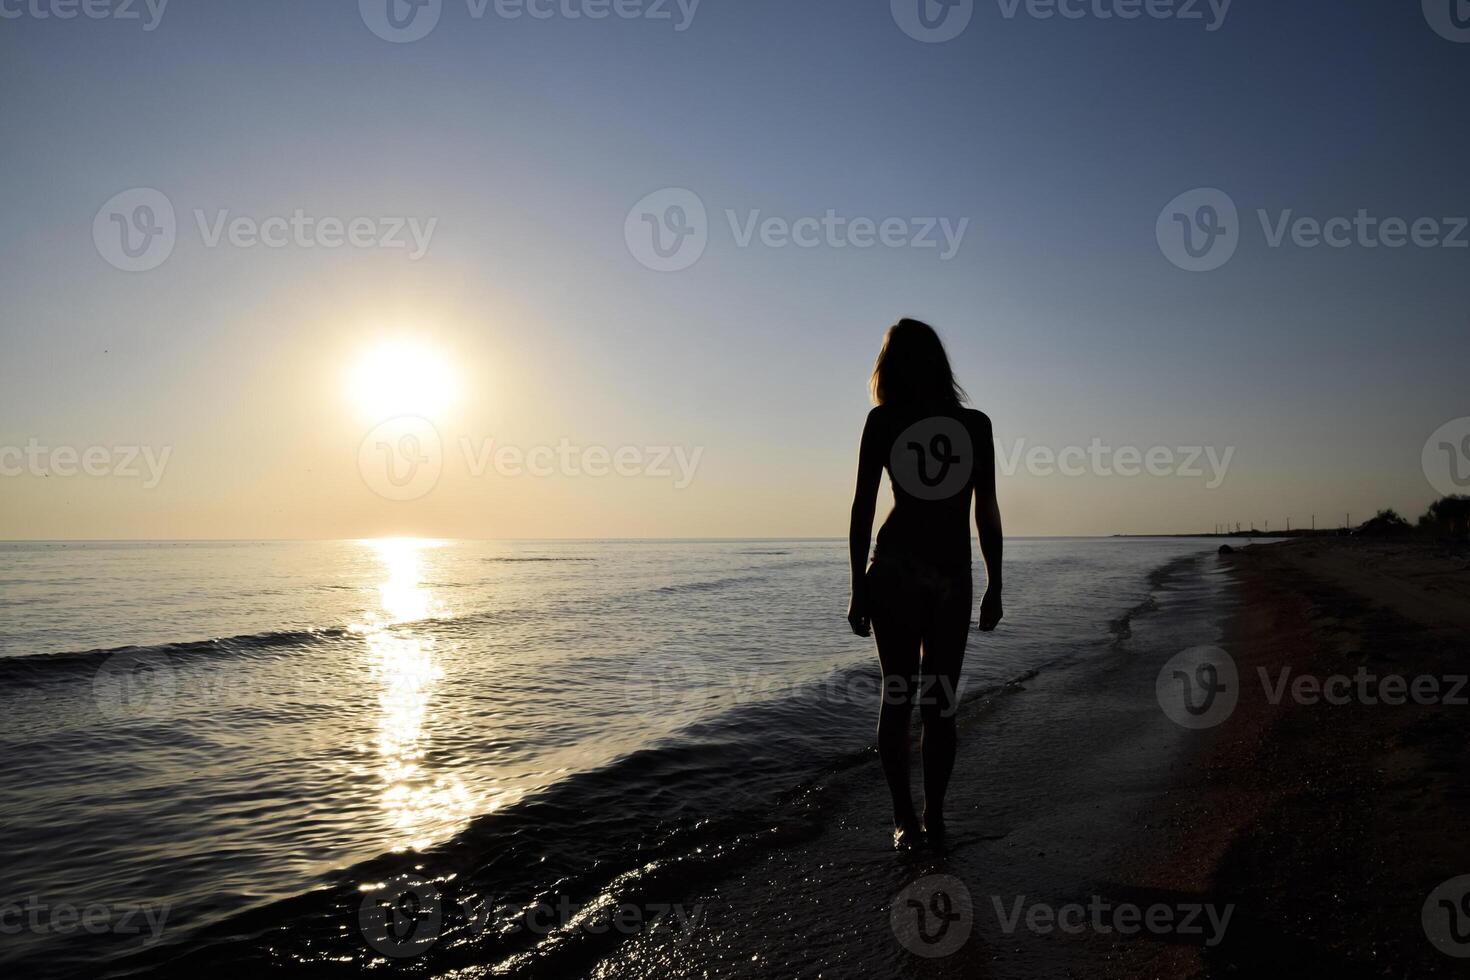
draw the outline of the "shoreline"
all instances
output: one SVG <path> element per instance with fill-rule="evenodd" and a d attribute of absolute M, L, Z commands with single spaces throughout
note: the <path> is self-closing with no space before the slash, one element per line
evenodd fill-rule
<path fill-rule="evenodd" d="M 947 854 L 896 855 L 886 849 L 887 798 L 875 764 L 830 782 L 835 817 L 815 838 L 757 856 L 749 866 L 693 896 L 713 912 L 713 933 L 675 941 L 636 936 L 600 965 L 597 977 L 815 975 L 869 977 L 1044 977 L 1169 978 L 1279 975 L 1353 977 L 1458 975 L 1464 964 L 1434 948 L 1420 919 L 1426 900 L 1440 884 L 1470 871 L 1470 842 L 1456 834 L 1470 790 L 1470 707 L 1270 702 L 1259 677 L 1353 675 L 1361 665 L 1380 674 L 1451 676 L 1469 670 L 1470 582 L 1465 560 L 1428 543 L 1342 538 L 1278 543 L 1199 560 L 1231 581 L 1217 640 L 1239 666 L 1238 703 L 1219 726 L 1191 732 L 1166 719 L 1154 688 L 1161 669 L 1201 626 L 1170 628 L 1169 616 L 1187 596 L 1168 595 L 1109 656 L 1038 676 L 1013 693 L 987 701 L 961 720 L 961 751 L 949 804 L 952 847 Z M 952 892 L 956 879 L 968 894 L 969 924 L 964 944 L 944 956 L 913 952 L 898 938 L 891 904 L 913 887 L 932 898 L 936 880 Z M 1091 906 L 1204 910 L 1195 933 L 1172 930 L 1060 929 L 1045 914 Z M 1005 928 L 1008 914 L 1040 907 L 1040 929 Z"/>

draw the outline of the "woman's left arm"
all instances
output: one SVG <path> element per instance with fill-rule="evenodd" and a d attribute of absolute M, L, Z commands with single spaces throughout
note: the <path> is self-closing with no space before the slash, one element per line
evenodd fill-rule
<path fill-rule="evenodd" d="M 1003 617 L 1002 600 L 1003 579 L 1002 572 L 1003 548 L 1003 532 L 997 497 L 993 431 L 990 419 L 982 414 L 983 423 L 978 434 L 980 445 L 976 446 L 977 472 L 975 487 L 975 515 L 981 550 L 987 573 L 987 589 L 982 602 L 978 626 L 981 631 L 992 631 Z"/>

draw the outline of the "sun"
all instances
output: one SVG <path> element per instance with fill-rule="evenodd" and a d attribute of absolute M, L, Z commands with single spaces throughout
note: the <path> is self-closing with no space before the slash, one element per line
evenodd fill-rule
<path fill-rule="evenodd" d="M 376 420 L 405 416 L 433 417 L 444 412 L 452 403 L 457 391 L 456 374 L 448 356 L 431 344 L 413 339 L 402 339 L 383 342 L 364 352 L 348 371 L 347 386 L 349 395 L 362 412 Z"/>

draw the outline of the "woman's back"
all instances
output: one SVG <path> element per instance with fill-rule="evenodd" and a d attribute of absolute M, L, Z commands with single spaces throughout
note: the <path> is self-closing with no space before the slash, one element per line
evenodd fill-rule
<path fill-rule="evenodd" d="M 895 505 L 878 532 L 876 555 L 886 559 L 912 561 L 943 571 L 968 570 L 971 562 L 969 520 L 977 482 L 993 483 L 991 421 L 981 412 L 956 405 L 881 405 L 870 411 L 863 444 L 883 454 L 882 465 L 889 475 Z"/>

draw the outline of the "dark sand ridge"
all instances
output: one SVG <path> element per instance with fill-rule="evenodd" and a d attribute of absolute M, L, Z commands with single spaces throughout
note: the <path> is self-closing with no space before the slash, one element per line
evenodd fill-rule
<path fill-rule="evenodd" d="M 1463 976 L 1467 964 L 1433 949 L 1420 926 L 1423 903 L 1438 883 L 1470 871 L 1470 841 L 1463 832 L 1470 781 L 1466 751 L 1470 706 L 1269 703 L 1256 668 L 1314 674 L 1452 675 L 1470 670 L 1470 578 L 1463 559 L 1434 546 L 1343 539 L 1257 547 L 1225 560 L 1238 578 L 1238 601 L 1224 644 L 1238 663 L 1242 684 L 1239 705 L 1223 726 L 1189 733 L 1167 720 L 1152 694 L 1159 669 L 1174 650 L 1167 635 L 1128 645 L 1092 667 L 1049 673 L 969 714 L 950 807 L 954 849 L 948 856 L 896 856 L 884 846 L 889 804 L 875 765 L 844 773 L 828 785 L 836 818 L 812 841 L 759 855 L 741 871 L 684 899 L 705 906 L 705 926 L 689 937 L 639 935 L 599 967 L 598 976 L 1054 977 L 1327 976 Z M 1112 904 L 1234 907 L 1221 943 L 1211 948 L 1197 935 L 1005 932 L 992 902 L 998 897 L 1009 912 L 1021 896 L 1056 906 L 1099 899 Z M 973 898 L 973 931 L 965 945 L 946 958 L 922 959 L 901 946 L 889 924 L 890 902 L 907 885 L 934 873 L 962 879 Z"/>

